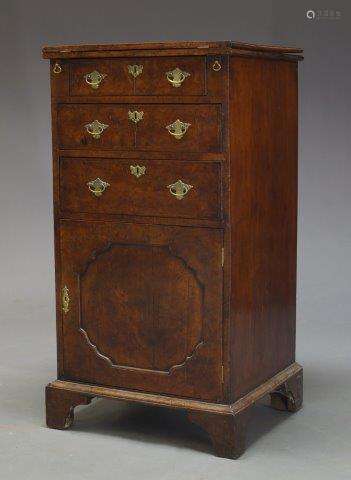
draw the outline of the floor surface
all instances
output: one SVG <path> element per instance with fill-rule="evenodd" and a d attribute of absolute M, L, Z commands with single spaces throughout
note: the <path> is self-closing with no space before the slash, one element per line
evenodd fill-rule
<path fill-rule="evenodd" d="M 237 461 L 214 457 L 208 437 L 197 426 L 190 424 L 182 413 L 157 408 L 143 407 L 106 400 L 96 400 L 92 405 L 77 408 L 74 428 L 65 432 L 46 429 L 44 421 L 44 386 L 55 377 L 55 334 L 53 313 L 47 304 L 33 306 L 23 300 L 7 305 L 2 305 L 0 348 L 0 480 L 58 480 L 99 479 L 148 480 L 261 479 L 351 480 L 351 434 L 350 325 L 334 322 L 316 323 L 298 322 L 298 361 L 304 365 L 305 391 L 304 408 L 296 414 L 274 411 L 264 405 L 259 405 L 255 410 L 249 430 L 247 452 Z"/>

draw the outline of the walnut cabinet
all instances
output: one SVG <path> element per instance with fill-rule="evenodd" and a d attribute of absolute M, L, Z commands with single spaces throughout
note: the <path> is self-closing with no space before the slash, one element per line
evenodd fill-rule
<path fill-rule="evenodd" d="M 46 386 L 47 426 L 64 429 L 72 425 L 74 406 L 88 403 L 95 396 L 187 410 L 189 418 L 208 432 L 218 455 L 236 459 L 245 449 L 245 433 L 253 404 L 268 393 L 274 408 L 297 411 L 302 405 L 302 369 L 295 361 L 296 229 L 297 205 L 297 141 L 298 65 L 301 49 L 253 45 L 234 42 L 182 42 L 164 43 L 44 47 L 43 57 L 50 59 L 57 308 L 58 379 Z"/>

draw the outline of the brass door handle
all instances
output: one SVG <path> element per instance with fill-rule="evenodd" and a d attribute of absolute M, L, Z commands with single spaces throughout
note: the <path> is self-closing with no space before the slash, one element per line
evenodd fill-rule
<path fill-rule="evenodd" d="M 107 75 L 106 74 L 102 74 L 99 72 L 95 70 L 85 75 L 84 76 L 86 83 L 92 87 L 94 89 L 98 89 L 100 85 L 100 84 Z"/>
<path fill-rule="evenodd" d="M 181 139 L 184 136 L 188 129 L 191 124 L 183 122 L 179 119 L 176 120 L 176 121 L 166 127 L 169 133 L 177 139 Z"/>
<path fill-rule="evenodd" d="M 104 192 L 106 188 L 110 186 L 110 184 L 104 181 L 99 178 L 95 178 L 97 179 L 87 182 L 87 185 L 89 189 L 96 197 L 100 197 Z"/>
<path fill-rule="evenodd" d="M 217 60 L 216 59 L 212 66 L 212 69 L 217 72 L 218 71 L 220 71 L 222 67 L 220 62 Z"/>
<path fill-rule="evenodd" d="M 143 115 L 144 117 L 144 112 L 142 111 L 138 111 L 134 110 L 136 111 L 128 111 L 128 116 L 129 120 L 135 123 L 138 123 L 141 119 L 142 121 Z"/>
<path fill-rule="evenodd" d="M 108 128 L 110 126 L 102 123 L 97 120 L 94 120 L 94 121 L 84 126 L 87 132 L 91 135 L 96 139 L 99 139 L 104 130 Z"/>
<path fill-rule="evenodd" d="M 166 77 L 169 82 L 175 87 L 180 87 L 183 82 L 186 78 L 190 76 L 191 75 L 187 72 L 183 71 L 177 67 L 174 70 L 166 72 Z"/>
<path fill-rule="evenodd" d="M 129 74 L 133 76 L 135 78 L 142 74 L 143 69 L 143 65 L 128 65 L 128 70 Z"/>
<path fill-rule="evenodd" d="M 172 195 L 173 195 L 179 200 L 183 199 L 185 196 L 193 186 L 185 183 L 181 180 L 179 179 L 178 181 L 174 183 L 167 186 L 167 187 Z"/>
<path fill-rule="evenodd" d="M 62 69 L 61 65 L 60 64 L 56 62 L 54 65 L 53 70 L 54 73 L 57 74 L 61 73 Z"/>

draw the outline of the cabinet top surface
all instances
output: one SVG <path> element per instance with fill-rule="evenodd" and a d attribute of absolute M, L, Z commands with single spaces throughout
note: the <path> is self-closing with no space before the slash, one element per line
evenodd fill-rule
<path fill-rule="evenodd" d="M 242 51 L 283 55 L 288 54 L 292 55 L 297 54 L 301 54 L 303 50 L 299 48 L 274 45 L 262 45 L 239 42 L 227 41 L 182 41 L 180 42 L 155 42 L 133 43 L 85 45 L 70 45 L 48 46 L 43 47 L 42 53 L 44 58 L 78 57 L 91 56 L 95 53 L 98 57 L 104 52 L 126 53 L 128 52 L 136 54 L 141 51 L 154 51 L 155 55 L 157 51 L 162 52 L 167 50 L 174 51 L 178 51 L 183 54 L 193 54 L 194 50 L 216 51 L 229 54 L 238 51 Z"/>

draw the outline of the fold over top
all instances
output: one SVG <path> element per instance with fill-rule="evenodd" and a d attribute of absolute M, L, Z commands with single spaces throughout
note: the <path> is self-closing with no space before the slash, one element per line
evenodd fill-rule
<path fill-rule="evenodd" d="M 189 41 L 187 42 L 156 42 L 134 43 L 107 44 L 89 45 L 70 45 L 48 46 L 43 47 L 42 53 L 44 58 L 89 57 L 98 56 L 102 56 L 104 52 L 109 52 L 111 57 L 140 51 L 163 51 L 168 50 L 174 52 L 178 50 L 187 54 L 187 51 L 202 50 L 214 53 L 233 54 L 239 52 L 245 52 L 253 54 L 288 55 L 296 56 L 296 60 L 303 58 L 295 54 L 300 54 L 304 51 L 299 48 L 274 45 L 262 45 L 229 41 L 218 41 L 214 42 L 198 41 Z"/>

